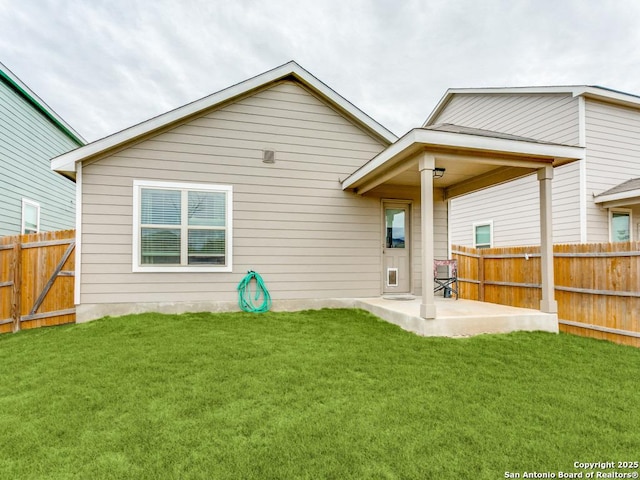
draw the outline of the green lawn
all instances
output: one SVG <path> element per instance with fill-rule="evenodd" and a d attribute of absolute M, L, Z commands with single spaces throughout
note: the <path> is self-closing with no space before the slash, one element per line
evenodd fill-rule
<path fill-rule="evenodd" d="M 144 315 L 105 319 L 86 324 L 36 330 L 0 336 L 0 478 L 139 479 L 301 478 L 316 479 L 370 478 L 499 479 L 507 473 L 575 471 L 573 462 L 640 461 L 640 350 L 586 338 L 540 333 L 488 335 L 464 339 L 420 338 L 358 310 L 323 310 L 292 313 Z"/>

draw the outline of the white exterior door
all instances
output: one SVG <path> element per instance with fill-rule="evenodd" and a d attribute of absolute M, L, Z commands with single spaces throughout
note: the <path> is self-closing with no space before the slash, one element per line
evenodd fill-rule
<path fill-rule="evenodd" d="M 410 293 L 411 285 L 410 235 L 410 218 L 409 203 L 383 202 L 384 221 L 383 268 L 383 293 Z"/>

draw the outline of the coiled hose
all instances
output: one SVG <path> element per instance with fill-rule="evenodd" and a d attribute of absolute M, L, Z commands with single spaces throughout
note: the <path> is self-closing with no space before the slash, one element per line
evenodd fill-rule
<path fill-rule="evenodd" d="M 238 302 L 239 306 L 243 311 L 253 313 L 260 313 L 267 312 L 271 306 L 271 298 L 262 278 L 257 272 L 250 270 L 238 285 Z M 252 280 L 255 280 L 255 294 L 252 299 L 251 290 L 251 284 Z M 257 304 L 262 297 L 262 303 L 259 305 Z"/>

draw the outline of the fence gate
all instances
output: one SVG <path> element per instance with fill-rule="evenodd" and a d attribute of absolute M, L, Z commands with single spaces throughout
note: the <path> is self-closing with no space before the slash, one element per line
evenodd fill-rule
<path fill-rule="evenodd" d="M 74 290 L 75 250 L 75 230 L 5 237 L 0 238 L 0 333 L 75 322 Z"/>

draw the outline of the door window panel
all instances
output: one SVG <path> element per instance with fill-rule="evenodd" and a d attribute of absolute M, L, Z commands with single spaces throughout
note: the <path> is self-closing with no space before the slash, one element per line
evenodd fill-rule
<path fill-rule="evenodd" d="M 386 248 L 405 248 L 405 209 L 400 209 L 389 208 L 385 210 L 386 229 L 385 230 L 385 244 Z"/>

